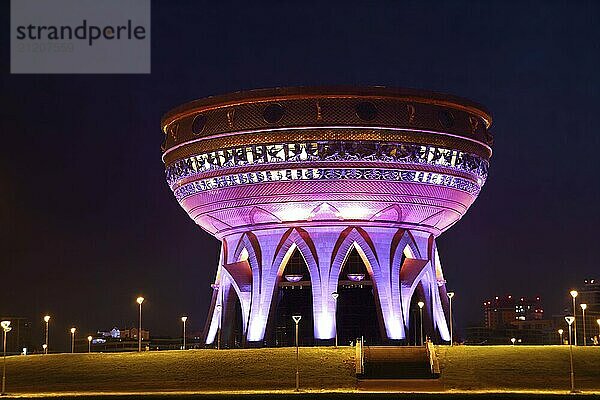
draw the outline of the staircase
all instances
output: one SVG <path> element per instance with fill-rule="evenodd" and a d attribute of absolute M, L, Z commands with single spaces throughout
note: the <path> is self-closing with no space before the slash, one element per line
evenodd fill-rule
<path fill-rule="evenodd" d="M 396 346 L 376 347 L 370 346 L 364 348 L 364 369 L 361 379 L 429 379 L 436 378 L 438 375 L 433 367 L 433 363 L 428 352 L 428 346 Z"/>

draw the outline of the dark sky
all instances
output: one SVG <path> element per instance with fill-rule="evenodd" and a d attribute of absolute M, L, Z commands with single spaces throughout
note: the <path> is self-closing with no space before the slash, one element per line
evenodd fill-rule
<path fill-rule="evenodd" d="M 245 89 L 294 85 L 382 85 L 426 89 L 460 95 L 486 105 L 494 116 L 495 143 L 489 178 L 480 196 L 463 220 L 437 239 L 449 288 L 456 291 L 455 314 L 460 326 L 480 320 L 482 299 L 497 294 L 542 295 L 547 313 L 558 312 L 567 300 L 567 289 L 598 272 L 596 227 L 599 223 L 599 130 L 594 122 L 600 113 L 600 1 L 526 1 L 380 2 L 376 4 L 318 2 L 310 3 L 234 6 L 188 1 L 155 1 L 152 6 L 152 75 L 9 75 L 9 4 L 2 1 L 0 125 L 3 147 L 0 163 L 0 314 L 27 316 L 34 320 L 34 339 L 42 344 L 42 314 L 53 315 L 52 341 L 59 347 L 68 347 L 67 328 L 74 323 L 82 333 L 136 323 L 135 296 L 145 294 L 145 324 L 154 334 L 179 335 L 181 314 L 188 314 L 192 330 L 203 326 L 217 259 L 218 243 L 190 220 L 176 202 L 166 184 L 160 154 L 162 114 L 174 106 L 196 98 Z"/>

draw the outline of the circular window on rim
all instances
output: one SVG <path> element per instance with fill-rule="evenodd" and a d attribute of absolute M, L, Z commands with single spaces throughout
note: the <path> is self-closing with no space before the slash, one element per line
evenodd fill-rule
<path fill-rule="evenodd" d="M 455 118 L 453 113 L 451 111 L 447 110 L 440 110 L 438 114 L 438 119 L 442 127 L 447 128 L 453 127 Z"/>
<path fill-rule="evenodd" d="M 370 102 L 362 102 L 357 104 L 355 108 L 356 114 L 361 120 L 366 121 L 370 121 L 374 120 L 377 116 L 377 110 L 374 104 Z"/>
<path fill-rule="evenodd" d="M 266 122 L 271 123 L 275 123 L 279 122 L 282 118 L 285 112 L 284 108 L 278 103 L 274 103 L 267 105 L 263 111 L 263 117 Z"/>
<path fill-rule="evenodd" d="M 207 119 L 206 116 L 202 115 L 203 114 L 199 114 L 194 117 L 194 118 L 191 129 L 193 134 L 196 135 L 200 134 L 204 130 L 206 123 Z"/>

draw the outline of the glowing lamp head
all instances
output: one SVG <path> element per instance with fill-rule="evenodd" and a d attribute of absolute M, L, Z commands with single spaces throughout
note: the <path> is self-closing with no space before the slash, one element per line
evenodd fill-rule
<path fill-rule="evenodd" d="M 337 300 L 339 296 L 339 293 L 337 292 L 333 292 L 332 294 L 332 298 L 335 300 Z"/>
<path fill-rule="evenodd" d="M 181 319 L 181 321 L 185 323 L 187 321 L 188 317 L 186 316 L 182 316 Z"/>
<path fill-rule="evenodd" d="M 92 336 L 88 336 L 87 338 L 88 342 L 91 342 L 93 338 Z"/>
<path fill-rule="evenodd" d="M 76 332 L 76 328 L 74 327 L 73 326 L 70 330 L 71 334 L 74 334 Z"/>
<path fill-rule="evenodd" d="M 578 295 L 578 291 L 574 290 L 572 290 L 571 289 L 570 294 L 573 298 L 576 298 Z"/>
<path fill-rule="evenodd" d="M 47 316 L 44 316 L 43 321 L 44 319 L 44 322 L 48 323 L 51 318 L 49 315 L 45 315 Z"/>
<path fill-rule="evenodd" d="M 581 303 L 583 304 L 580 304 L 581 309 L 584 311 L 587 309 L 587 304 L 585 303 Z"/>
<path fill-rule="evenodd" d="M 141 296 L 137 298 L 136 301 L 139 305 L 143 305 L 142 304 L 144 301 L 145 300 L 143 296 L 142 298 Z"/>
<path fill-rule="evenodd" d="M 294 320 L 295 324 L 298 324 L 300 321 L 302 317 L 301 315 L 295 315 L 291 317 L 293 318 L 292 319 Z"/>
<path fill-rule="evenodd" d="M 42 346 L 43 350 L 46 350 L 48 346 L 46 345 L 48 344 L 43 344 Z"/>
<path fill-rule="evenodd" d="M 570 327 L 573 323 L 575 319 L 575 317 L 571 316 L 567 316 L 566 315 L 565 320 Z"/>
<path fill-rule="evenodd" d="M 448 292 L 447 295 L 449 299 L 452 299 L 454 297 L 455 293 L 453 292 Z"/>
<path fill-rule="evenodd" d="M 562 329 L 558 329 L 559 336 L 560 334 L 561 336 L 564 332 L 564 330 Z"/>
<path fill-rule="evenodd" d="M 424 302 L 420 301 L 417 303 L 417 304 L 420 309 L 422 309 L 424 306 L 425 305 Z"/>
<path fill-rule="evenodd" d="M 510 339 L 513 345 L 516 343 L 516 338 L 512 338 Z"/>
<path fill-rule="evenodd" d="M 11 321 L 5 320 L 0 322 L 0 325 L 4 331 L 5 332 L 9 332 L 12 328 L 10 327 Z"/>

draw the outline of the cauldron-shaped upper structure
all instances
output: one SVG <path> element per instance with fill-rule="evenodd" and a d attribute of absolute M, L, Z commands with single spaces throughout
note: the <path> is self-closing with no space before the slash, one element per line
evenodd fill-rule
<path fill-rule="evenodd" d="M 420 269 L 433 268 L 438 287 L 444 283 L 433 239 L 459 220 L 476 198 L 486 180 L 492 143 L 490 114 L 480 105 L 456 97 L 415 90 L 369 87 L 365 88 L 281 88 L 249 91 L 197 100 L 170 111 L 161 121 L 164 133 L 163 154 L 168 183 L 180 204 L 197 224 L 223 242 L 223 253 L 219 271 L 246 258 L 249 280 L 245 285 L 230 270 L 229 277 L 242 304 L 245 338 L 250 341 L 263 341 L 273 293 L 287 261 L 278 254 L 294 231 L 301 238 L 291 243 L 302 249 L 309 269 L 339 271 L 340 265 L 334 265 L 344 230 L 356 231 L 364 241 L 361 251 L 375 282 L 374 262 L 381 264 L 382 251 L 399 276 L 397 285 L 403 286 L 400 275 L 403 264 L 394 260 L 394 245 L 410 246 L 412 258 L 430 261 Z M 383 328 L 389 339 L 401 339 L 407 323 L 393 298 L 400 290 L 378 287 L 379 305 L 385 324 Z M 329 320 L 331 300 L 317 297 L 311 271 L 316 338 L 330 338 L 334 322 Z M 447 335 L 441 300 L 437 318 L 432 305 L 433 324 L 444 340 Z M 269 268 L 273 275 L 264 298 L 257 286 Z M 337 281 L 320 283 L 324 293 L 336 288 Z M 387 289 L 390 305 L 382 304 L 381 294 Z M 244 304 L 244 289 L 249 300 Z"/>

